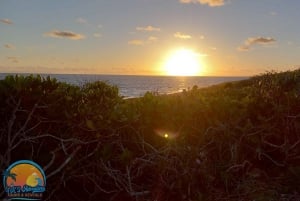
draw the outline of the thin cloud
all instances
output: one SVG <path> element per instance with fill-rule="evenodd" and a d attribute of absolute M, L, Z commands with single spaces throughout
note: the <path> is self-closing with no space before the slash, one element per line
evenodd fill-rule
<path fill-rule="evenodd" d="M 4 47 L 8 49 L 15 49 L 15 47 L 11 44 L 5 44 Z"/>
<path fill-rule="evenodd" d="M 238 47 L 237 50 L 240 51 L 249 51 L 250 49 L 250 47 L 245 45 L 242 45 Z"/>
<path fill-rule="evenodd" d="M 10 56 L 6 58 L 8 59 L 8 60 L 14 63 L 19 63 L 19 58 L 14 56 Z"/>
<path fill-rule="evenodd" d="M 148 42 L 155 42 L 159 39 L 157 37 L 151 36 L 149 37 L 148 38 Z"/>
<path fill-rule="evenodd" d="M 251 37 L 247 39 L 243 42 L 245 43 L 239 47 L 238 48 L 239 51 L 246 51 L 250 50 L 253 45 L 267 45 L 275 43 L 277 41 L 273 38 L 269 37 Z"/>
<path fill-rule="evenodd" d="M 137 32 L 138 31 L 147 32 L 155 32 L 153 31 L 159 32 L 161 29 L 157 27 L 149 26 L 145 26 L 147 27 L 136 27 Z"/>
<path fill-rule="evenodd" d="M 1 21 L 2 23 L 10 25 L 14 23 L 9 19 L 0 19 L 0 23 Z"/>
<path fill-rule="evenodd" d="M 99 33 L 95 33 L 92 35 L 96 38 L 101 38 L 103 36 Z"/>
<path fill-rule="evenodd" d="M 183 4 L 191 3 L 195 3 L 206 4 L 212 7 L 218 6 L 222 6 L 226 3 L 225 2 L 224 0 L 180 0 L 180 3 L 185 3 Z"/>
<path fill-rule="evenodd" d="M 144 41 L 142 40 L 134 39 L 136 40 L 132 40 L 128 41 L 128 44 L 131 45 L 139 46 L 144 45 Z"/>
<path fill-rule="evenodd" d="M 130 45 L 133 45 L 140 46 L 154 43 L 158 41 L 158 38 L 153 36 L 149 36 L 146 40 L 135 39 L 135 40 L 128 41 L 129 46 Z"/>
<path fill-rule="evenodd" d="M 87 24 L 88 23 L 86 19 L 79 17 L 81 18 L 77 18 L 76 21 L 77 23 L 82 24 Z"/>
<path fill-rule="evenodd" d="M 191 35 L 180 33 L 182 32 L 177 32 L 173 35 L 175 38 L 184 39 L 190 39 L 193 37 Z"/>
<path fill-rule="evenodd" d="M 84 35 L 76 33 L 69 31 L 53 31 L 51 32 L 45 33 L 45 36 L 49 37 L 60 38 L 64 38 L 73 40 L 77 40 L 84 39 L 85 37 Z"/>
<path fill-rule="evenodd" d="M 273 11 L 269 13 L 271 16 L 277 16 L 279 14 L 277 12 Z"/>

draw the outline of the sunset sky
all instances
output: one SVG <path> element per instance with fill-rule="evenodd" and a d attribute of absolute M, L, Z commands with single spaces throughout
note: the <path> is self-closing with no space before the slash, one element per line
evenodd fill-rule
<path fill-rule="evenodd" d="M 47 0 L 0 0 L 0 72 L 59 73 L 117 74 L 164 75 L 166 62 L 176 50 L 183 49 L 191 50 L 197 54 L 200 61 L 201 75 L 234 76 L 245 76 L 257 74 L 272 70 L 280 71 L 298 69 L 300 65 L 300 1 L 296 0 Z"/>

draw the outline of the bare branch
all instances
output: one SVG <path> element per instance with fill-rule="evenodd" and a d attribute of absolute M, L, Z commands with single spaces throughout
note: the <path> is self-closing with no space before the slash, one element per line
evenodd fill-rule
<path fill-rule="evenodd" d="M 41 138 L 43 138 L 47 137 L 52 138 L 58 141 L 65 142 L 71 142 L 73 143 L 86 144 L 84 145 L 89 144 L 95 142 L 99 141 L 98 140 L 84 141 L 80 140 L 76 138 L 60 138 L 54 135 L 50 134 L 43 134 L 43 135 L 28 137 L 25 139 L 23 140 L 33 140 Z"/>
<path fill-rule="evenodd" d="M 27 118 L 23 125 L 17 132 L 15 135 L 18 136 L 18 134 L 19 134 L 26 129 L 27 126 L 32 117 L 38 106 L 37 102 L 31 110 L 27 117 Z"/>
<path fill-rule="evenodd" d="M 51 153 L 52 157 L 50 161 L 47 165 L 43 167 L 44 172 L 45 171 L 50 167 L 51 167 L 51 166 L 55 160 L 55 155 L 53 151 Z"/>
<path fill-rule="evenodd" d="M 264 156 L 273 162 L 274 164 L 278 166 L 283 167 L 286 165 L 279 163 L 273 159 L 268 155 L 266 153 L 262 153 L 260 154 Z"/>
<path fill-rule="evenodd" d="M 250 165 L 252 164 L 248 161 L 246 160 L 241 164 L 237 164 L 230 167 L 226 170 L 226 172 L 230 172 L 231 170 L 235 170 L 236 172 L 236 170 L 241 168 L 245 168 L 245 167 L 247 164 Z"/>
<path fill-rule="evenodd" d="M 59 167 L 54 171 L 49 174 L 48 173 L 46 178 L 48 178 L 46 179 L 50 178 L 61 171 L 72 159 L 74 157 L 81 147 L 82 146 L 77 146 L 77 147 L 73 152 L 64 162 L 64 163 L 61 164 L 60 167 Z"/>

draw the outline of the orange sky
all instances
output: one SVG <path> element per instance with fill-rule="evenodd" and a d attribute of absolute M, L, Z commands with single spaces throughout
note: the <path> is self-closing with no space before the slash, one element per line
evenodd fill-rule
<path fill-rule="evenodd" d="M 241 1 L 219 0 L 154 0 L 90 1 L 74 0 L 71 4 L 67 1 L 55 0 L 49 1 L 29 0 L 23 1 L 15 0 L 1 1 L 0 12 L 0 72 L 58 73 L 117 74 L 152 75 L 164 75 L 166 71 L 164 64 L 170 52 L 183 48 L 189 49 L 202 56 L 200 61 L 201 75 L 217 75 L 221 76 L 232 75 L 249 76 L 271 70 L 281 71 L 298 68 L 300 64 L 299 58 L 300 46 L 300 27 L 296 19 L 300 19 L 300 1 L 266 0 Z"/>

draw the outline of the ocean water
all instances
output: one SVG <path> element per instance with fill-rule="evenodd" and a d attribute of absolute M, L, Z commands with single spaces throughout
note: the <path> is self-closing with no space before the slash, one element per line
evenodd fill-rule
<path fill-rule="evenodd" d="M 70 74 L 53 74 L 48 75 L 60 81 L 80 86 L 88 82 L 103 81 L 111 85 L 118 86 L 120 95 L 126 98 L 137 97 L 143 96 L 147 91 L 154 92 L 161 94 L 169 94 L 184 91 L 182 90 L 192 88 L 195 84 L 199 87 L 205 87 L 221 83 L 240 80 L 247 79 L 247 77 L 208 77 L 204 76 L 186 77 L 162 76 L 144 76 L 122 75 L 92 75 Z M 3 79 L 7 74 L 0 74 L 0 79 Z M 49 76 L 47 75 L 41 75 L 44 76 Z"/>

